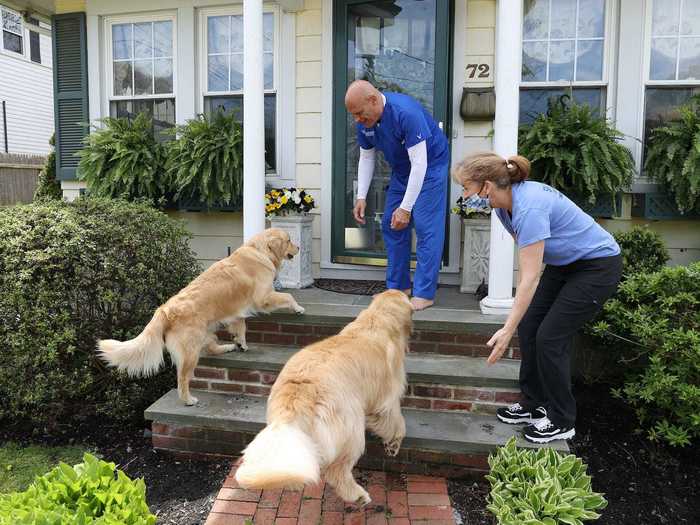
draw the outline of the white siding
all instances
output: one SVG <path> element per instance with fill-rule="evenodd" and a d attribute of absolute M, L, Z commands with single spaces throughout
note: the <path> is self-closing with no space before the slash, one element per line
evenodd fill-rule
<path fill-rule="evenodd" d="M 29 60 L 29 42 L 28 31 L 25 30 L 24 44 L 26 52 L 26 58 L 0 49 L 0 151 L 4 152 L 4 128 L 2 124 L 1 101 L 6 101 L 8 146 L 9 153 L 47 154 L 50 150 L 49 140 L 54 130 L 53 95 L 53 75 L 51 67 L 51 38 L 40 35 L 42 65 L 36 64 Z"/>

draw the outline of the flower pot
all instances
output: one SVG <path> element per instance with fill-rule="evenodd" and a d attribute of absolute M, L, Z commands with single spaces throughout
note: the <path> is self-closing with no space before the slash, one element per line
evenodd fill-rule
<path fill-rule="evenodd" d="M 269 218 L 271 227 L 282 229 L 288 233 L 292 242 L 299 247 L 299 252 L 293 259 L 283 261 L 278 276 L 276 284 L 283 288 L 304 288 L 313 284 L 312 261 L 312 231 L 313 215 L 295 215 L 275 216 Z"/>
<path fill-rule="evenodd" d="M 484 281 L 488 282 L 489 257 L 490 245 L 490 231 L 491 227 L 489 218 L 470 219 L 463 219 L 464 230 L 463 245 L 463 256 L 460 291 L 463 293 L 474 293 L 480 284 Z"/>

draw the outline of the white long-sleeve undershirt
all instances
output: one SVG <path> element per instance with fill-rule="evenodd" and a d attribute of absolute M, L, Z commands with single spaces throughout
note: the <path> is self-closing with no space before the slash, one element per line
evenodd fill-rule
<path fill-rule="evenodd" d="M 411 212 L 414 205 L 422 188 L 427 168 L 427 149 L 425 140 L 407 149 L 411 165 L 406 191 L 402 201 L 400 207 L 406 211 Z M 375 148 L 367 149 L 360 148 L 360 154 L 358 166 L 358 186 L 357 199 L 366 199 L 366 198 L 373 176 L 375 164 Z"/>

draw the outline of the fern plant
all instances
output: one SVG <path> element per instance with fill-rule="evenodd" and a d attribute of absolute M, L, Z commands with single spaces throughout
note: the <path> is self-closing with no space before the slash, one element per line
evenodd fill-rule
<path fill-rule="evenodd" d="M 645 164 L 645 173 L 651 178 L 662 185 L 673 197 L 681 213 L 694 212 L 700 213 L 700 95 L 696 95 L 685 105 L 679 108 L 680 118 L 665 125 L 652 130 L 649 141 Z"/>
<path fill-rule="evenodd" d="M 169 184 L 164 169 L 166 154 L 166 145 L 158 142 L 154 136 L 152 119 L 147 113 L 140 113 L 135 119 L 107 117 L 101 120 L 103 127 L 97 129 L 86 137 L 84 148 L 77 153 L 80 157 L 78 169 L 78 178 L 85 181 L 91 194 L 102 197 L 134 199 L 143 198 L 156 201 L 169 191 Z"/>
<path fill-rule="evenodd" d="M 624 136 L 604 118 L 597 116 L 589 106 L 563 102 L 568 95 L 564 95 L 554 102 L 550 101 L 547 111 L 530 124 L 521 126 L 519 132 L 519 152 L 530 160 L 533 178 L 554 187 L 576 199 L 586 200 L 593 205 L 599 197 L 609 196 L 614 202 L 614 195 L 630 186 L 634 170 L 633 158 L 629 150 L 617 141 Z"/>
<path fill-rule="evenodd" d="M 243 185 L 243 143 L 242 126 L 236 119 L 235 114 L 218 111 L 211 115 L 201 115 L 177 128 L 178 139 L 171 145 L 166 168 L 176 191 L 175 200 L 185 199 L 203 203 L 209 206 L 236 204 L 241 201 Z"/>

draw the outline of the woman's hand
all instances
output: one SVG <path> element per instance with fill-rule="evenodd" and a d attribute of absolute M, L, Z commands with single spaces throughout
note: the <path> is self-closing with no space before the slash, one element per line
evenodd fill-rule
<path fill-rule="evenodd" d="M 514 333 L 511 329 L 504 327 L 497 331 L 487 343 L 487 346 L 491 347 L 492 351 L 487 360 L 487 364 L 491 365 L 497 362 L 508 348 Z"/>

